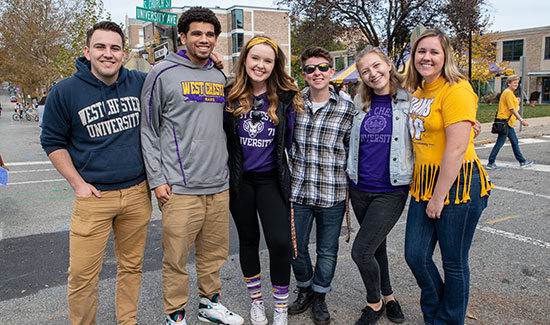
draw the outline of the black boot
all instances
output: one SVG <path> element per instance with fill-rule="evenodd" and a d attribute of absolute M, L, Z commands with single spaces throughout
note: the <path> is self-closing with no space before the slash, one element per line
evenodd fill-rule
<path fill-rule="evenodd" d="M 304 312 L 312 304 L 313 300 L 313 295 L 314 293 L 311 286 L 306 287 L 297 287 L 298 291 L 298 295 L 296 299 L 288 308 L 288 314 L 293 315 L 299 314 Z"/>
<path fill-rule="evenodd" d="M 330 316 L 325 300 L 325 293 L 314 292 L 313 305 L 312 309 L 314 322 L 317 325 L 325 325 L 330 323 Z"/>

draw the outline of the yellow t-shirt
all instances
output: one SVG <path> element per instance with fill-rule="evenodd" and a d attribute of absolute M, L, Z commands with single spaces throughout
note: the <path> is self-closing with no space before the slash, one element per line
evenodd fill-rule
<path fill-rule="evenodd" d="M 469 121 L 475 123 L 477 108 L 477 96 L 473 91 L 468 81 L 463 80 L 450 86 L 446 79 L 442 76 L 430 84 L 424 84 L 424 88 L 419 88 L 413 95 L 409 112 L 409 124 L 415 156 L 415 163 L 410 195 L 417 200 L 427 201 L 431 198 L 446 145 L 446 137 L 445 128 L 450 125 L 462 121 Z M 456 193 L 455 204 L 467 202 L 469 198 L 470 180 L 474 162 L 478 167 L 482 180 L 482 187 L 481 196 L 485 196 L 492 187 L 487 174 L 483 168 L 475 151 L 473 140 L 474 134 L 472 130 L 461 170 L 458 175 L 458 186 L 463 190 Z M 444 204 L 449 204 L 448 194 Z"/>
<path fill-rule="evenodd" d="M 511 90 L 507 89 L 502 92 L 499 103 L 497 115 L 497 118 L 503 119 L 507 119 L 510 117 L 508 124 L 511 128 L 514 126 L 516 119 L 515 115 L 512 114 L 511 109 L 518 109 L 519 104 L 517 98 Z"/>

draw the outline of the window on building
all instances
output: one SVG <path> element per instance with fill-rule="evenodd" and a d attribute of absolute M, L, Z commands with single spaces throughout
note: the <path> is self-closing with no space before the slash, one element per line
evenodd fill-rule
<path fill-rule="evenodd" d="M 342 56 L 335 58 L 335 71 L 337 71 L 337 72 L 345 68 L 346 67 L 345 62 L 345 57 L 340 57 Z"/>
<path fill-rule="evenodd" d="M 232 53 L 236 53 L 241 51 L 243 44 L 244 38 L 244 34 L 242 33 L 233 33 L 232 36 Z"/>
<path fill-rule="evenodd" d="M 144 43 L 144 33 L 143 29 L 139 29 L 141 30 L 138 30 L 138 45 L 143 45 Z"/>
<path fill-rule="evenodd" d="M 502 60 L 505 61 L 519 61 L 521 56 L 523 56 L 523 47 L 524 41 L 522 40 L 514 40 L 512 41 L 503 41 L 503 53 Z"/>
<path fill-rule="evenodd" d="M 546 60 L 550 60 L 550 37 L 546 37 L 545 40 L 545 46 L 544 59 Z"/>
<path fill-rule="evenodd" d="M 241 9 L 234 9 L 231 11 L 232 23 L 232 29 L 236 29 L 243 28 L 243 10 Z"/>
<path fill-rule="evenodd" d="M 355 57 L 353 56 L 348 56 L 348 66 L 354 63 L 354 61 Z"/>

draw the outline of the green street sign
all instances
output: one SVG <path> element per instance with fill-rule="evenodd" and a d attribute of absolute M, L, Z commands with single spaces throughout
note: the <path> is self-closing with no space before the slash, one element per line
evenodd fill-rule
<path fill-rule="evenodd" d="M 159 23 L 161 24 L 177 26 L 177 14 L 163 12 L 161 11 L 156 11 L 140 7 L 136 7 L 136 19 Z"/>
<path fill-rule="evenodd" d="M 144 0 L 143 3 L 144 8 L 151 9 L 170 9 L 171 7 L 171 0 Z"/>

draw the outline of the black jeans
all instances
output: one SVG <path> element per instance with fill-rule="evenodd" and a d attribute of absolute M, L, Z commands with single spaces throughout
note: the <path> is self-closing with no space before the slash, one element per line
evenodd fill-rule
<path fill-rule="evenodd" d="M 387 296 L 393 294 L 389 273 L 386 245 L 386 236 L 392 229 L 398 220 L 404 208 L 409 191 L 376 192 L 368 192 L 362 191 L 350 186 L 350 196 L 354 212 L 360 225 L 360 228 L 354 241 L 351 254 L 354 261 L 358 267 L 365 286 L 367 291 L 367 303 L 377 303 L 381 298 L 380 294 Z"/>
<path fill-rule="evenodd" d="M 239 248 L 241 269 L 245 277 L 251 277 L 261 273 L 259 254 L 260 232 L 258 218 L 258 213 L 269 252 L 271 283 L 278 286 L 288 286 L 290 281 L 291 247 L 290 225 L 288 220 L 289 210 L 289 201 L 284 200 L 280 192 L 276 170 L 267 172 L 248 172 L 244 173 L 238 200 L 231 195 L 230 202 L 230 210 L 235 222 L 239 237 Z"/>

